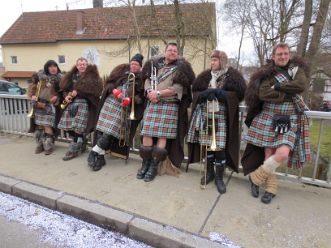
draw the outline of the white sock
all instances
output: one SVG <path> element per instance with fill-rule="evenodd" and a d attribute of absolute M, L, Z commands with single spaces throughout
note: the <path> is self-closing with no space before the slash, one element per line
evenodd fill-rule
<path fill-rule="evenodd" d="M 274 156 L 272 156 L 270 157 L 264 161 L 263 165 L 262 166 L 263 169 L 268 173 L 273 173 L 271 174 L 275 173 L 276 169 L 282 164 L 281 162 L 277 162 L 274 158 Z"/>
<path fill-rule="evenodd" d="M 105 155 L 105 150 L 104 150 L 97 145 L 96 145 L 91 149 L 101 155 Z"/>

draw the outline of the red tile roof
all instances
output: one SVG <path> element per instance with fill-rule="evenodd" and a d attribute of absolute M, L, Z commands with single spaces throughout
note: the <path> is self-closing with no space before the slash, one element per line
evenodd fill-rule
<path fill-rule="evenodd" d="M 87 40 L 120 39 L 126 39 L 130 36 L 134 36 L 133 23 L 130 13 L 129 7 L 116 7 L 112 8 L 97 8 L 77 10 L 36 12 L 24 12 L 0 39 L 0 44 L 38 43 L 45 42 L 54 42 L 68 40 Z M 139 28 L 143 36 L 156 36 L 163 35 L 167 37 L 175 35 L 175 24 L 174 5 L 155 5 L 155 14 L 153 15 L 150 6 L 136 6 L 136 15 Z M 180 8 L 183 14 L 183 20 L 185 27 L 185 35 L 196 36 L 205 36 L 210 34 L 211 26 L 215 27 L 215 3 L 199 3 L 197 4 L 181 4 Z M 86 30 L 80 34 L 76 32 L 79 25 L 79 19 L 83 20 L 83 26 Z M 213 20 L 212 26 L 210 20 Z"/>
<path fill-rule="evenodd" d="M 34 71 L 7 71 L 1 76 L 4 78 L 31 78 L 34 72 L 35 73 Z"/>

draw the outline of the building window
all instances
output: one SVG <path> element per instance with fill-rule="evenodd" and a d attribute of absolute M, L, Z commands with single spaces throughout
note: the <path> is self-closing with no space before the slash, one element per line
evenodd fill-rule
<path fill-rule="evenodd" d="M 153 57 L 157 55 L 159 55 L 159 47 L 157 46 L 152 46 L 150 49 L 150 53 L 151 57 Z"/>
<path fill-rule="evenodd" d="M 58 60 L 59 64 L 65 64 L 65 56 L 63 55 L 58 55 Z"/>
<path fill-rule="evenodd" d="M 17 56 L 11 56 L 11 64 L 17 64 Z"/>

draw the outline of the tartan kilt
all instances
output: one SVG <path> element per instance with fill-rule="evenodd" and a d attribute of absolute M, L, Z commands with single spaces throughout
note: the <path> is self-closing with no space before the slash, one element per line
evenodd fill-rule
<path fill-rule="evenodd" d="M 122 115 L 122 111 L 123 107 L 122 107 L 120 102 L 113 97 L 113 95 L 109 95 L 106 99 L 101 109 L 97 124 L 96 129 L 97 130 L 110 135 L 118 139 L 121 139 L 120 134 L 120 130 L 123 125 L 127 125 L 130 121 L 126 119 L 127 116 L 130 108 L 128 106 L 127 108 L 127 112 L 123 121 Z"/>
<path fill-rule="evenodd" d="M 201 143 L 199 144 L 204 145 L 210 146 L 212 142 L 212 136 L 210 132 L 206 132 L 206 117 L 207 109 L 206 104 L 202 104 L 197 106 L 192 116 L 192 120 L 191 120 L 187 137 L 187 142 L 192 143 Z M 216 130 L 215 135 L 216 141 L 216 145 L 218 149 L 225 149 L 226 143 L 226 130 L 227 126 L 226 119 L 226 109 L 223 103 L 219 103 L 219 111 L 215 112 L 215 124 Z M 208 121 L 209 131 L 212 127 L 212 113 L 208 113 Z M 201 124 L 204 127 L 201 133 Z"/>
<path fill-rule="evenodd" d="M 35 108 L 34 120 L 36 125 L 43 126 L 55 127 L 55 115 L 56 111 L 54 105 L 50 104 L 52 103 L 47 103 L 45 108 L 43 109 L 39 109 Z"/>
<path fill-rule="evenodd" d="M 268 102 L 264 102 L 262 111 L 255 117 L 248 131 L 246 138 L 247 142 L 253 144 L 257 146 L 262 147 L 276 148 L 282 145 L 288 145 L 292 150 L 295 144 L 298 128 L 298 116 L 293 102 L 274 103 Z M 273 129 L 273 115 L 285 115 L 290 116 L 291 128 L 285 133 L 276 135 Z"/>
<path fill-rule="evenodd" d="M 143 120 L 142 126 L 141 135 L 146 136 L 161 138 L 174 139 L 177 137 L 178 111 L 178 107 L 179 107 L 178 103 L 170 102 L 160 101 L 157 103 L 151 103 L 150 101 L 145 110 Z"/>
<path fill-rule="evenodd" d="M 87 126 L 89 113 L 89 108 L 88 103 L 86 99 L 79 98 L 75 98 L 72 103 L 70 103 L 64 111 L 61 117 L 60 121 L 58 125 L 58 128 L 66 131 L 71 131 L 71 130 L 77 133 L 83 134 L 85 131 Z"/>

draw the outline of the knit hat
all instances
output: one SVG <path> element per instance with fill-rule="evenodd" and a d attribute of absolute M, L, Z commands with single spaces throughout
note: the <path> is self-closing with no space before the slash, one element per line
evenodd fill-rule
<path fill-rule="evenodd" d="M 142 55 L 138 53 L 136 54 L 132 57 L 130 61 L 135 61 L 139 63 L 140 65 L 141 66 L 142 66 L 143 58 L 144 58 L 143 55 Z"/>

